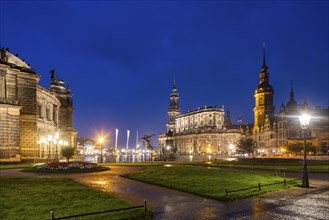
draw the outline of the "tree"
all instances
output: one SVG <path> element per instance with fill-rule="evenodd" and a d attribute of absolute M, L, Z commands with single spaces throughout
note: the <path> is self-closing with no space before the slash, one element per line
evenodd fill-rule
<path fill-rule="evenodd" d="M 151 143 L 151 137 L 155 136 L 153 135 L 155 134 L 149 135 L 146 133 L 141 139 L 144 143 L 146 147 L 146 149 L 153 150 L 154 148 Z"/>
<path fill-rule="evenodd" d="M 297 142 L 297 143 L 288 144 L 287 151 L 295 155 L 303 154 L 302 153 L 302 152 L 304 148 L 304 144 L 302 143 Z M 314 156 L 316 152 L 316 147 L 311 144 L 312 143 L 307 143 L 306 146 L 306 152 L 309 153 L 311 152 Z"/>
<path fill-rule="evenodd" d="M 243 153 L 253 153 L 255 150 L 255 144 L 253 139 L 251 138 L 241 138 L 237 144 L 237 146 L 238 152 Z"/>
<path fill-rule="evenodd" d="M 293 154 L 294 155 L 302 154 L 301 153 L 301 152 L 303 149 L 303 144 L 301 143 L 291 143 L 293 144 L 288 144 L 287 149 L 287 151 Z"/>
<path fill-rule="evenodd" d="M 323 155 L 329 155 L 329 147 L 328 143 L 322 143 L 319 147 L 319 152 Z"/>
<path fill-rule="evenodd" d="M 62 156 L 66 158 L 67 160 L 68 163 L 69 161 L 69 159 L 73 157 L 75 153 L 75 149 L 71 147 L 64 147 L 61 152 Z"/>

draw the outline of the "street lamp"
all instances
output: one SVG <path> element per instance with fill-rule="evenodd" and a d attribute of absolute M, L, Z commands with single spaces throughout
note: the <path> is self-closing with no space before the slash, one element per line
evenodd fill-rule
<path fill-rule="evenodd" d="M 229 144 L 230 154 L 232 156 L 235 150 L 235 146 L 233 144 Z"/>
<path fill-rule="evenodd" d="M 48 163 L 48 159 L 50 158 L 50 145 L 52 141 L 53 137 L 52 139 L 52 135 L 48 135 L 47 139 L 48 141 L 48 150 L 47 154 L 48 152 L 47 157 L 47 161 Z"/>
<path fill-rule="evenodd" d="M 303 129 L 304 145 L 304 153 L 303 168 L 303 172 L 302 183 L 301 187 L 308 188 L 309 188 L 308 172 L 307 168 L 306 151 L 306 134 L 307 130 L 310 120 L 310 116 L 306 114 L 304 114 L 299 117 L 299 121 L 302 129 Z"/>
<path fill-rule="evenodd" d="M 41 158 L 44 158 L 44 145 L 47 141 L 46 142 L 46 138 L 42 137 L 40 140 L 41 154 Z"/>
<path fill-rule="evenodd" d="M 62 152 L 63 144 L 64 146 L 64 141 L 63 140 L 59 140 L 60 152 Z"/>
<path fill-rule="evenodd" d="M 56 131 L 54 139 L 55 147 L 56 147 L 55 150 L 55 162 L 58 162 L 59 161 L 58 156 L 58 147 L 59 133 L 57 132 Z"/>
<path fill-rule="evenodd" d="M 103 163 L 103 149 L 102 145 L 104 141 L 104 138 L 102 137 L 101 136 L 98 140 L 100 144 L 101 148 L 101 155 L 100 162 Z"/>

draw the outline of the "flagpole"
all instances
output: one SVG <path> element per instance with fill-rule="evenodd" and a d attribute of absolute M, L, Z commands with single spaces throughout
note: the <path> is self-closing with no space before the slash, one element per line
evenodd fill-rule
<path fill-rule="evenodd" d="M 136 152 L 138 149 L 138 131 L 137 129 L 136 140 Z"/>
<path fill-rule="evenodd" d="M 128 151 L 129 140 L 130 130 L 127 130 L 127 140 L 126 147 L 126 151 Z"/>
<path fill-rule="evenodd" d="M 118 136 L 118 129 L 116 129 L 116 134 L 115 147 L 115 152 L 117 150 L 117 146 Z"/>

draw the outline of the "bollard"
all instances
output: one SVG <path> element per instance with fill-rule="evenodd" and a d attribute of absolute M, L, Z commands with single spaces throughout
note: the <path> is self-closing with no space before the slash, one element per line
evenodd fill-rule
<path fill-rule="evenodd" d="M 284 179 L 284 186 L 286 186 L 286 179 Z"/>
<path fill-rule="evenodd" d="M 55 220 L 55 215 L 54 211 L 51 211 L 50 214 L 50 220 Z"/>
<path fill-rule="evenodd" d="M 147 209 L 147 203 L 145 199 L 144 201 L 144 210 L 146 213 Z"/>
<path fill-rule="evenodd" d="M 261 185 L 259 181 L 258 188 L 260 192 L 261 190 Z"/>

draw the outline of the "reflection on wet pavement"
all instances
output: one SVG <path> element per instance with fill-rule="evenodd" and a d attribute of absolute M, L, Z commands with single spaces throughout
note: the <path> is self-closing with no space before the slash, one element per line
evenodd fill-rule
<path fill-rule="evenodd" d="M 328 215 L 329 205 L 329 174 L 311 174 L 310 179 L 313 188 L 307 189 L 303 188 L 287 189 L 272 193 L 265 194 L 258 197 L 229 202 L 222 202 L 197 196 L 182 192 L 152 185 L 124 178 L 118 175 L 129 172 L 135 172 L 143 169 L 136 167 L 119 167 L 113 166 L 110 171 L 84 174 L 79 174 L 63 175 L 66 177 L 74 179 L 81 183 L 100 190 L 139 205 L 143 204 L 143 200 L 146 199 L 148 206 L 154 213 L 154 219 L 174 219 L 178 220 L 183 219 L 197 220 L 220 219 L 301 219 L 329 219 Z M 0 176 L 12 175 L 17 176 L 56 177 L 59 175 L 44 175 L 18 172 L 18 170 L 10 171 L 0 171 Z M 297 174 L 291 174 L 292 177 Z"/>

